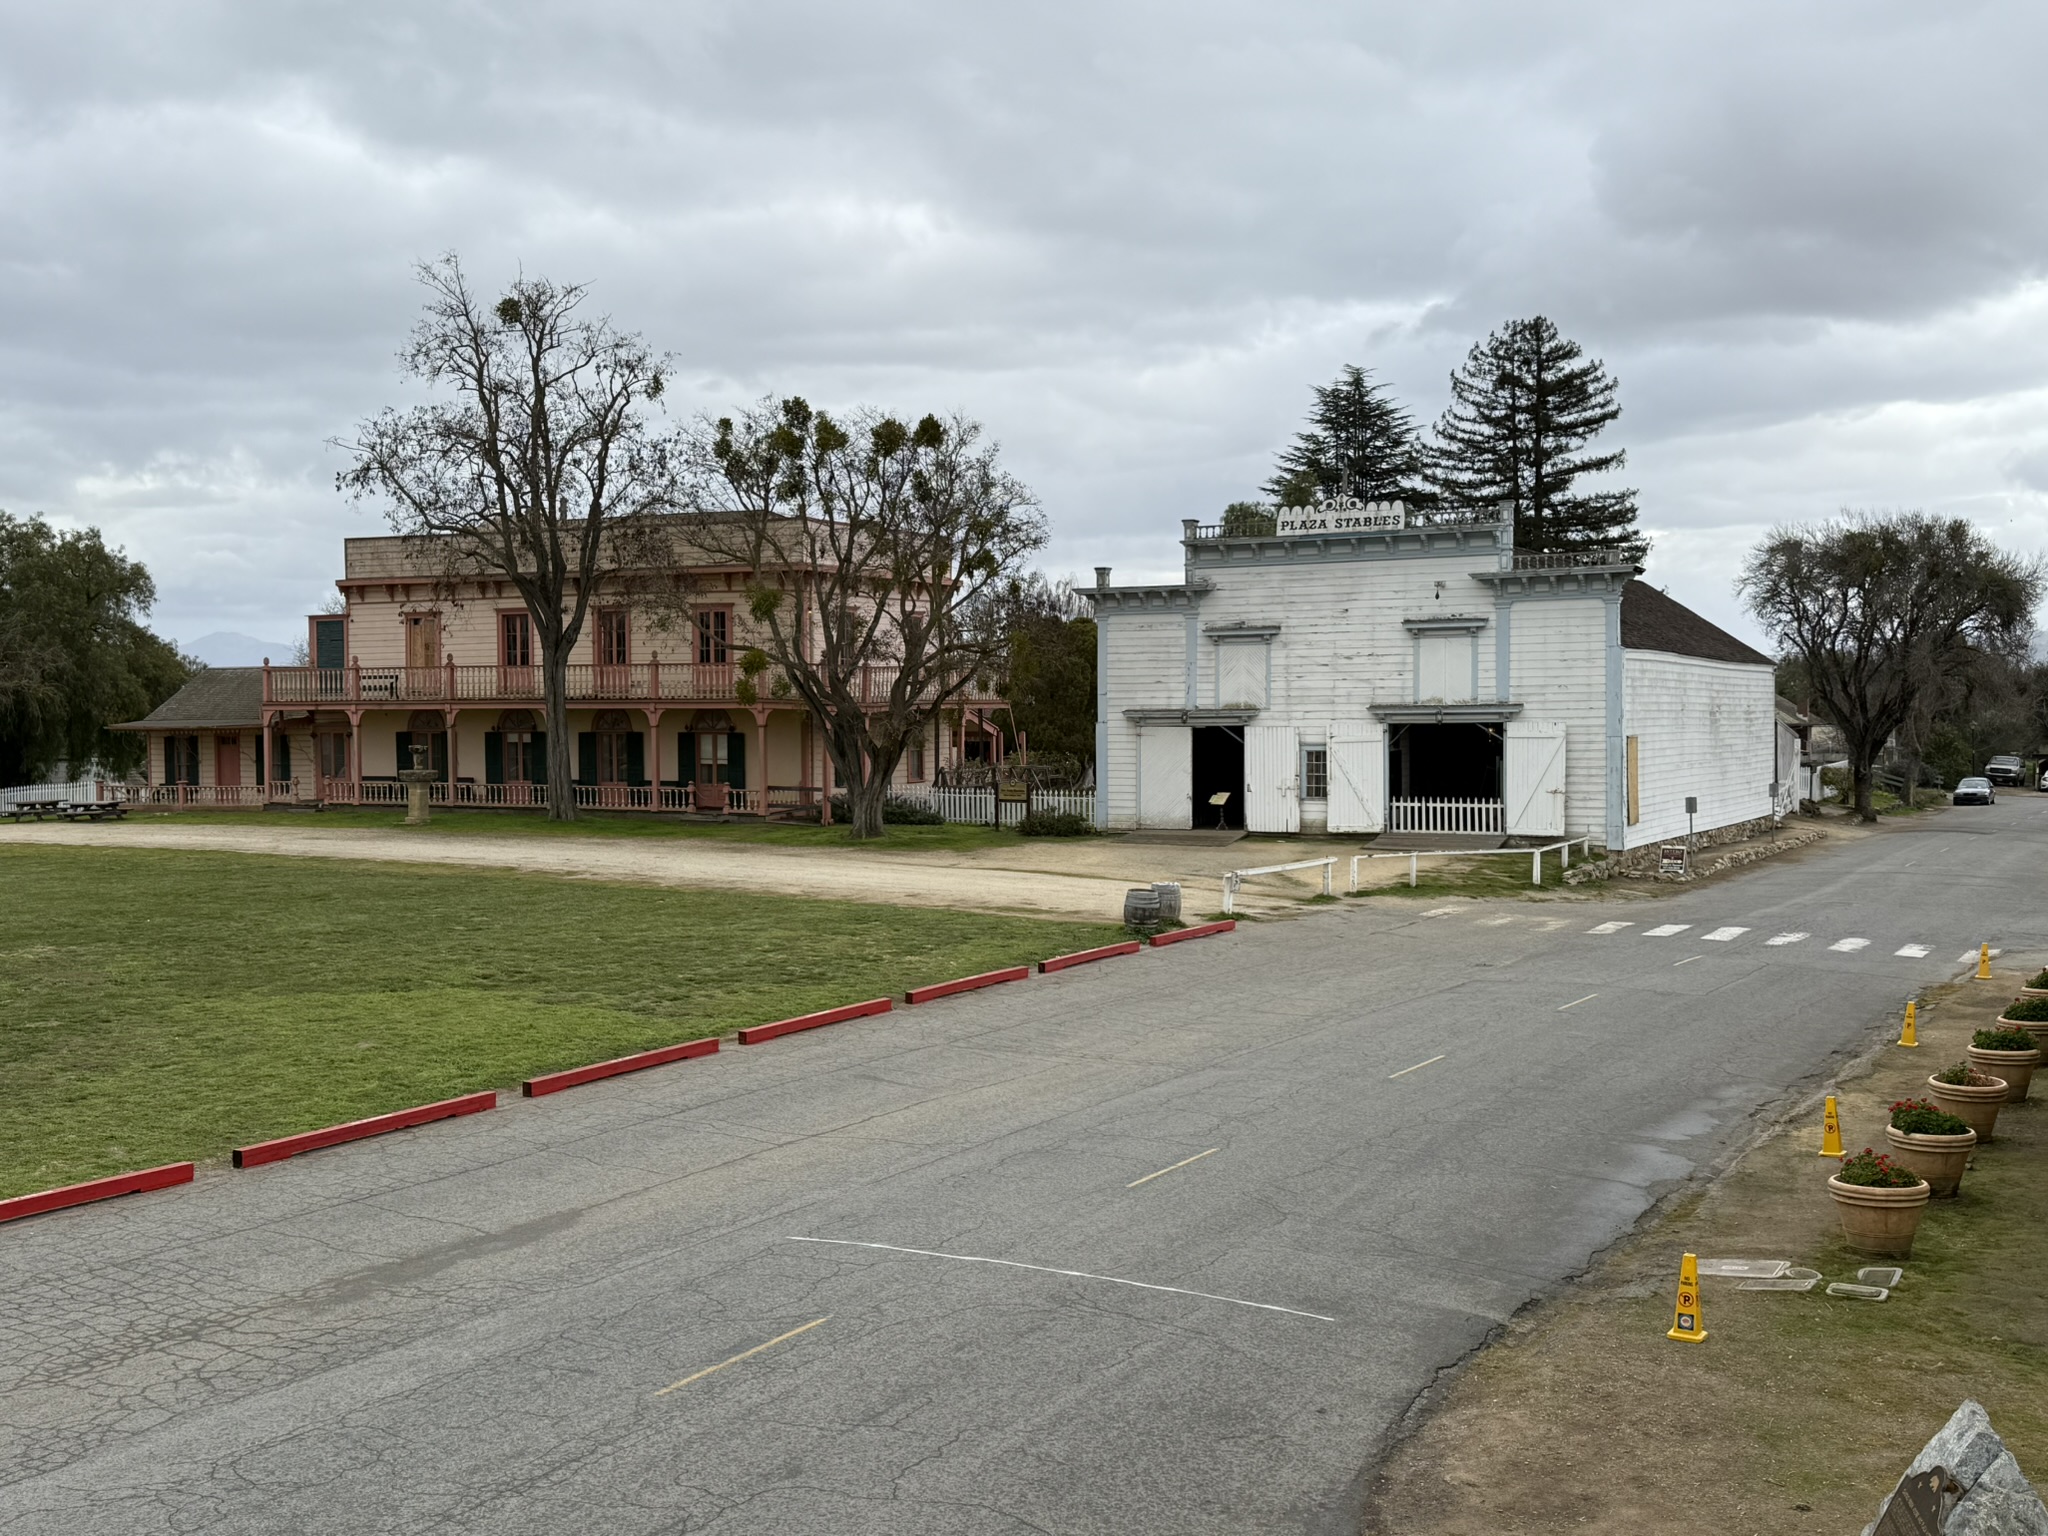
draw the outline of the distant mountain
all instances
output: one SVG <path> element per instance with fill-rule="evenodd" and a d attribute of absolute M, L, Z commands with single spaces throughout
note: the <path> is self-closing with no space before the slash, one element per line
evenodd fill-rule
<path fill-rule="evenodd" d="M 291 665 L 294 647 L 292 642 L 266 641 L 237 632 L 215 632 L 181 644 L 180 649 L 212 667 L 260 666 L 267 656 L 274 665 Z"/>

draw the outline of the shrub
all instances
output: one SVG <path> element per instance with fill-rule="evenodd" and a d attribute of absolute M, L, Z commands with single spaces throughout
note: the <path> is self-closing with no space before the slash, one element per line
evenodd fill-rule
<path fill-rule="evenodd" d="M 1891 1127 L 1905 1134 L 1938 1135 L 1958 1135 L 1970 1129 L 1965 1121 L 1924 1099 L 1898 1101 L 1891 1106 Z"/>
<path fill-rule="evenodd" d="M 2014 1051 L 2027 1051 L 2035 1049 L 2036 1045 L 2033 1035 L 2028 1031 L 2021 1029 L 1988 1028 L 1975 1031 L 1972 1044 L 1979 1050 Z"/>
<path fill-rule="evenodd" d="M 2028 980 L 2024 985 L 2030 989 L 2039 990 L 2048 990 L 2048 969 L 2044 969 Z"/>
<path fill-rule="evenodd" d="M 1911 1188 L 1924 1182 L 1919 1175 L 1891 1161 L 1889 1157 L 1878 1153 L 1873 1148 L 1865 1148 L 1862 1152 L 1845 1158 L 1837 1177 L 1844 1183 L 1864 1187 L 1887 1188 Z"/>
<path fill-rule="evenodd" d="M 1096 835 L 1097 829 L 1090 820 L 1076 813 L 1060 811 L 1033 811 L 1018 824 L 1018 830 L 1024 837 L 1083 837 Z"/>
<path fill-rule="evenodd" d="M 891 797 L 884 801 L 883 820 L 885 825 L 906 825 L 935 826 L 944 824 L 944 817 L 934 810 L 912 801 Z M 835 820 L 843 822 L 850 819 L 850 808 L 846 795 L 835 795 L 832 802 Z"/>
<path fill-rule="evenodd" d="M 1951 1086 L 1988 1086 L 1991 1079 L 1973 1068 L 1967 1061 L 1962 1061 L 1932 1075 L 1935 1081 Z"/>
<path fill-rule="evenodd" d="M 2004 1009 L 2004 1016 L 2009 1019 L 2028 1022 L 2048 1022 L 2048 998 L 2023 997 L 2016 999 Z"/>

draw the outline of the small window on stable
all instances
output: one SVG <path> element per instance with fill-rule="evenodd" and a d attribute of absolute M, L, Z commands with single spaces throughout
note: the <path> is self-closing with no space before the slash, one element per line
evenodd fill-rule
<path fill-rule="evenodd" d="M 1328 755 L 1326 746 L 1305 746 L 1302 755 L 1302 798 L 1306 800 L 1326 800 L 1328 796 Z"/>

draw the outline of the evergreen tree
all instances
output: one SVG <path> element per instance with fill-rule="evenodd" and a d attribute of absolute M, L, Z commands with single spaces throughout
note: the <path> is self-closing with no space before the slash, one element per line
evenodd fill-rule
<path fill-rule="evenodd" d="M 1598 359 L 1585 359 L 1581 348 L 1541 315 L 1507 323 L 1473 348 L 1451 379 L 1453 401 L 1437 424 L 1427 454 L 1428 476 L 1446 508 L 1457 511 L 1512 510 L 1515 548 L 1532 552 L 1610 551 L 1619 557 L 1640 561 L 1649 543 L 1636 527 L 1637 507 L 1633 489 L 1578 490 L 1580 478 L 1622 468 L 1624 451 L 1588 452 L 1588 445 L 1620 415 L 1615 382 Z"/>
<path fill-rule="evenodd" d="M 1306 429 L 1278 456 L 1275 473 L 1264 489 L 1283 506 L 1305 506 L 1326 495 L 1347 494 L 1369 501 L 1404 499 L 1418 501 L 1421 468 L 1416 431 L 1409 413 L 1389 398 L 1388 386 L 1372 382 L 1366 370 L 1348 364 L 1330 385 L 1313 387 L 1314 402 Z"/>

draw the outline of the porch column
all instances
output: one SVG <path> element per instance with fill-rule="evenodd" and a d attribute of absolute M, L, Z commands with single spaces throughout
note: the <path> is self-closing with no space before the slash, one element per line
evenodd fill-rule
<path fill-rule="evenodd" d="M 448 769 L 447 804 L 452 805 L 457 802 L 459 764 L 457 746 L 457 723 L 459 712 L 452 704 L 443 714 L 448 742 Z M 451 661 L 448 668 L 451 696 L 453 691 L 453 663 Z"/>
<path fill-rule="evenodd" d="M 662 778 L 661 773 L 661 742 L 659 722 L 665 712 L 663 708 L 650 706 L 642 710 L 647 726 L 648 740 L 647 769 L 651 785 L 650 807 L 656 810 L 661 809 Z M 658 659 L 653 665 L 658 668 Z"/>
<path fill-rule="evenodd" d="M 361 760 L 362 746 L 361 729 L 362 709 L 352 708 L 347 711 L 349 722 L 349 736 L 345 752 L 345 765 L 348 780 L 349 804 L 361 804 L 362 765 Z"/>
<path fill-rule="evenodd" d="M 766 735 L 766 724 L 769 712 L 766 708 L 755 706 L 751 710 L 757 724 L 757 733 L 760 788 L 759 813 L 765 815 L 769 808 L 768 783 L 768 749 Z"/>

